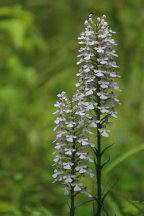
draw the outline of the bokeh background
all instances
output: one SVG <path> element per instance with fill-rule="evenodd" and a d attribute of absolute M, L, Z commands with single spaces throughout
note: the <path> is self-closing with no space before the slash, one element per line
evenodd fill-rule
<path fill-rule="evenodd" d="M 54 110 L 53 104 L 56 102 L 56 95 L 63 90 L 67 92 L 70 98 L 75 91 L 76 75 L 78 68 L 76 65 L 78 50 L 77 38 L 84 27 L 83 24 L 91 12 L 96 16 L 106 15 L 111 28 L 117 32 L 115 39 L 118 44 L 117 51 L 119 58 L 117 62 L 120 67 L 118 71 L 122 78 L 118 81 L 121 89 L 124 90 L 119 95 L 122 105 L 117 108 L 120 120 L 114 120 L 111 137 L 103 141 L 107 144 L 114 144 L 110 150 L 111 160 L 105 170 L 104 179 L 108 181 L 107 186 L 117 182 L 106 200 L 106 206 L 109 210 L 111 216 L 134 216 L 144 216 L 144 70 L 144 7 L 143 0 L 24 0 L 0 0 L 0 215 L 5 216 L 65 216 L 69 215 L 68 199 L 63 196 L 63 187 L 59 184 L 52 184 L 53 180 L 51 176 L 53 172 L 52 161 L 53 157 L 52 153 L 54 148 L 53 141 L 55 134 L 53 131 L 53 123 L 55 116 L 51 115 Z M 80 205 L 87 200 L 87 197 L 81 195 L 78 202 L 77 216 L 88 216 L 92 215 L 92 203 L 88 203 L 84 205 Z M 91 184 L 88 179 L 87 183 L 91 188 Z"/>

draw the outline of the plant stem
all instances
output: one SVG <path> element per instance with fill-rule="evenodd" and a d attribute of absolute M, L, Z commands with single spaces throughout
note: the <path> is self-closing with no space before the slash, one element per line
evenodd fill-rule
<path fill-rule="evenodd" d="M 97 211 L 96 216 L 101 216 L 102 202 L 101 185 L 101 135 L 99 131 L 99 130 L 101 127 L 101 126 L 100 122 L 99 122 L 97 126 L 97 154 L 95 155 L 97 163 L 98 164 L 94 164 L 96 165 L 96 170 L 97 186 Z M 96 113 L 98 122 L 99 121 L 100 121 L 100 119 L 101 111 L 97 108 Z M 99 107 L 101 105 L 100 100 L 100 99 L 97 95 L 97 101 Z M 98 84 L 97 87 L 98 91 L 100 90 L 100 86 Z"/>
<path fill-rule="evenodd" d="M 75 207 L 74 204 L 75 206 L 74 201 L 75 196 L 74 193 L 74 186 L 71 186 L 71 191 L 70 189 L 71 195 L 71 203 L 70 212 L 70 216 L 74 216 L 75 211 Z M 71 172 L 71 175 L 74 175 L 75 165 L 75 152 L 74 150 L 72 153 L 72 160 L 71 161 L 73 164 Z M 75 139 L 73 140 L 73 144 L 72 148 L 75 150 Z M 74 127 L 73 129 L 72 127 L 73 135 L 75 135 Z M 74 179 L 72 179 L 72 184 L 74 181 Z"/>
<path fill-rule="evenodd" d="M 75 209 L 74 204 L 74 187 L 71 187 L 71 205 L 70 212 L 70 216 L 74 216 Z"/>
<path fill-rule="evenodd" d="M 97 212 L 96 216 L 100 216 L 101 214 L 102 204 L 101 200 L 102 202 L 101 189 L 101 138 L 100 133 L 98 130 L 97 145 Z"/>
<path fill-rule="evenodd" d="M 75 197 L 74 192 L 74 186 L 71 186 L 71 198 L 70 196 L 71 200 L 71 204 L 70 211 L 70 216 L 74 216 L 75 211 L 74 200 Z M 74 166 L 73 164 L 71 173 L 73 176 L 74 172 L 74 168 L 75 164 Z M 74 153 L 74 151 L 72 154 L 72 162 L 74 162 L 74 156 L 75 158 Z M 73 180 L 72 183 L 74 182 Z"/>

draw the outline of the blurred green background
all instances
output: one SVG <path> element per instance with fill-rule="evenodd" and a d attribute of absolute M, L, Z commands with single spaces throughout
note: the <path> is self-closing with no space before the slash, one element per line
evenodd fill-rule
<path fill-rule="evenodd" d="M 122 77 L 118 82 L 123 91 L 119 95 L 122 105 L 117 108 L 120 120 L 115 120 L 112 129 L 111 137 L 103 141 L 106 144 L 114 144 L 110 150 L 111 160 L 104 174 L 104 181 L 108 180 L 109 187 L 116 179 L 117 183 L 106 200 L 106 206 L 109 210 L 111 216 L 134 216 L 144 216 L 144 70 L 144 7 L 143 0 L 24 0 L 0 0 L 0 215 L 5 216 L 67 216 L 69 213 L 68 201 L 63 194 L 63 187 L 59 184 L 52 184 L 53 180 L 51 176 L 53 171 L 52 163 L 54 146 L 52 142 L 55 135 L 53 131 L 53 123 L 55 116 L 51 115 L 54 110 L 53 105 L 56 100 L 56 95 L 63 90 L 67 92 L 70 98 L 75 91 L 76 75 L 78 68 L 76 65 L 78 50 L 77 38 L 84 27 L 83 24 L 91 12 L 96 16 L 106 15 L 111 28 L 117 32 L 115 39 L 118 44 L 117 51 L 119 56 L 118 63 L 121 66 L 118 72 Z M 92 215 L 92 204 L 87 204 L 80 206 L 77 210 L 77 216 L 88 216 Z M 81 196 L 79 199 L 79 204 L 87 200 L 87 197 Z M 90 189 L 92 183 L 88 182 Z"/>

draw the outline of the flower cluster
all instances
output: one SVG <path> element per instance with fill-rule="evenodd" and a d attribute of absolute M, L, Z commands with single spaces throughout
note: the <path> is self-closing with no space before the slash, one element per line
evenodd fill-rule
<path fill-rule="evenodd" d="M 82 183 L 81 178 L 87 176 L 93 177 L 94 176 L 91 169 L 89 168 L 88 163 L 93 161 L 89 155 L 88 147 L 94 151 L 96 157 L 94 160 L 96 168 L 96 172 L 98 189 L 98 197 L 97 199 L 98 209 L 101 209 L 102 200 L 103 200 L 101 192 L 101 170 L 103 166 L 101 163 L 102 152 L 100 146 L 101 145 L 100 140 L 101 136 L 108 137 L 110 131 L 107 126 L 111 125 L 110 119 L 117 118 L 117 113 L 115 110 L 115 103 L 120 104 L 117 96 L 115 92 L 116 90 L 120 91 L 120 90 L 115 79 L 120 76 L 116 74 L 115 69 L 119 68 L 114 59 L 117 55 L 115 50 L 113 48 L 116 44 L 112 36 L 115 32 L 110 29 L 106 20 L 106 16 L 104 15 L 96 20 L 94 20 L 92 15 L 90 15 L 88 20 L 85 21 L 85 31 L 78 37 L 80 46 L 78 58 L 80 58 L 77 64 L 81 66 L 77 75 L 79 79 L 78 83 L 76 84 L 77 90 L 71 101 L 67 97 L 65 91 L 58 95 L 59 100 L 54 104 L 57 109 L 53 114 L 59 114 L 55 121 L 56 127 L 53 129 L 56 131 L 55 148 L 55 155 L 54 164 L 56 167 L 53 174 L 54 182 L 61 181 L 64 186 L 64 194 L 67 195 L 71 192 L 71 200 L 73 200 L 75 196 L 80 193 L 87 193 L 91 198 L 91 195 L 87 189 Z M 97 132 L 97 146 L 90 140 L 91 134 L 93 134 L 91 128 L 96 128 Z M 74 210 L 74 206 L 71 207 L 72 213 Z"/>
<path fill-rule="evenodd" d="M 100 124 L 98 129 L 102 136 L 108 137 L 110 135 L 107 133 L 111 131 L 105 127 L 112 124 L 107 120 L 110 118 L 117 118 L 117 113 L 114 108 L 115 102 L 119 104 L 119 101 L 116 94 L 113 92 L 116 90 L 120 91 L 120 90 L 114 78 L 119 77 L 116 73 L 114 69 L 119 68 L 113 58 L 118 56 L 113 48 L 116 44 L 112 37 L 113 31 L 109 28 L 108 24 L 105 19 L 106 17 L 104 14 L 100 19 L 99 16 L 95 22 L 92 17 L 94 16 L 90 15 L 88 20 L 85 21 L 85 31 L 81 33 L 80 38 L 78 36 L 79 42 L 82 46 L 79 50 L 80 54 L 77 56 L 81 59 L 76 63 L 81 65 L 81 67 L 77 76 L 79 76 L 79 81 L 76 85 L 79 90 L 79 96 L 83 104 L 81 110 L 85 116 L 87 112 L 87 121 L 90 127 L 97 127 L 97 124 Z"/>
<path fill-rule="evenodd" d="M 89 192 L 86 187 L 84 187 L 82 182 L 79 181 L 81 177 L 89 175 L 93 177 L 92 171 L 87 165 L 86 161 L 93 162 L 93 161 L 86 150 L 86 147 L 95 145 L 90 141 L 88 134 L 91 132 L 84 125 L 81 119 L 82 112 L 80 107 L 76 104 L 77 98 L 77 93 L 73 97 L 71 102 L 66 95 L 64 91 L 60 94 L 58 94 L 59 99 L 54 106 L 58 109 L 53 114 L 59 114 L 55 121 L 56 127 L 53 129 L 57 131 L 55 142 L 56 156 L 54 160 L 56 167 L 53 174 L 54 182 L 58 181 L 62 181 L 65 189 L 64 192 L 65 195 L 68 195 L 71 189 L 73 189 L 75 193 L 86 193 L 91 196 Z"/>

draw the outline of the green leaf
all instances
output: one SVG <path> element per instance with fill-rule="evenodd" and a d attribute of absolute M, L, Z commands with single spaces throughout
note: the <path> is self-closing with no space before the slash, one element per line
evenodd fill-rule
<path fill-rule="evenodd" d="M 113 162 L 108 166 L 107 167 L 105 170 L 106 174 L 107 173 L 109 172 L 119 164 L 125 160 L 129 157 L 133 155 L 142 150 L 144 150 L 144 144 L 143 144 L 138 147 L 132 149 L 127 152 L 121 156 Z"/>

